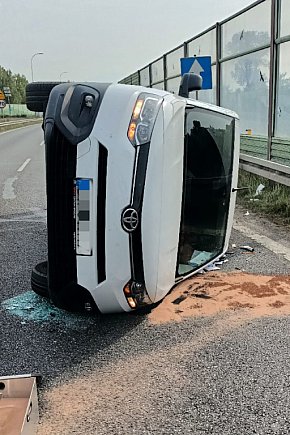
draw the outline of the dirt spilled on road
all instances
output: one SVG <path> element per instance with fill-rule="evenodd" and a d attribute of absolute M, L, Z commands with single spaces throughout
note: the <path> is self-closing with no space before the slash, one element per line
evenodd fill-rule
<path fill-rule="evenodd" d="M 189 317 L 217 315 L 213 322 L 203 322 L 203 328 L 198 328 L 194 325 L 192 331 L 182 338 L 178 338 L 179 327 L 173 335 L 172 346 L 162 346 L 162 332 L 160 346 L 143 350 L 142 338 L 137 338 L 138 350 L 133 354 L 119 353 L 123 346 L 122 342 L 112 345 L 114 349 L 112 356 L 105 348 L 103 353 L 97 349 L 91 360 L 86 362 L 81 373 L 74 378 L 64 380 L 45 391 L 41 401 L 43 405 L 38 435 L 55 435 L 119 433 L 129 434 L 137 432 L 141 426 L 148 433 L 159 433 L 155 427 L 164 423 L 166 408 L 164 404 L 174 401 L 176 407 L 181 410 L 184 405 L 183 392 L 195 388 L 199 391 L 203 391 L 204 379 L 192 373 L 191 366 L 195 352 L 206 347 L 219 338 L 244 325 L 245 321 L 264 315 L 290 314 L 290 276 L 260 276 L 243 273 L 224 273 L 216 272 L 194 277 L 177 286 L 149 316 L 150 323 L 158 325 L 169 322 L 177 322 Z M 149 324 L 148 337 L 155 327 Z M 132 334 L 128 333 L 127 340 L 134 342 Z M 138 419 L 132 410 L 138 411 Z M 157 338 L 153 335 L 153 343 Z"/>
<path fill-rule="evenodd" d="M 205 316 L 211 316 L 227 310 L 243 310 L 245 315 L 252 317 L 270 316 L 280 314 L 290 314 L 290 276 L 282 275 L 276 276 L 258 275 L 236 272 L 227 273 L 217 272 L 213 272 L 202 275 L 199 275 L 178 285 L 164 300 L 164 301 L 151 312 L 149 316 L 150 323 L 159 324 L 174 321 L 180 321 L 184 318 L 188 317 Z"/>

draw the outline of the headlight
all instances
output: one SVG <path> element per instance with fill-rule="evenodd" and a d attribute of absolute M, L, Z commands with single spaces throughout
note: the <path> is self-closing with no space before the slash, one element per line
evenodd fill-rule
<path fill-rule="evenodd" d="M 129 126 L 127 135 L 129 139 L 133 146 L 141 145 L 149 142 L 150 141 L 155 121 L 163 99 L 153 94 L 147 93 L 143 93 L 139 95 L 139 96 L 135 104 L 132 114 Z"/>

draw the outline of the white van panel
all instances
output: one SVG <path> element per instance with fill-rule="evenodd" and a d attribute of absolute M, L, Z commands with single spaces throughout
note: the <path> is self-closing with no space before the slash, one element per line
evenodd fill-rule
<path fill-rule="evenodd" d="M 129 248 L 129 235 L 121 228 L 121 214 L 123 209 L 130 204 L 131 190 L 135 156 L 135 149 L 127 139 L 127 131 L 136 98 L 136 93 L 132 94 L 132 90 L 125 87 L 115 88 L 115 92 L 110 92 L 110 87 L 105 95 L 94 127 L 89 139 L 91 143 L 89 152 L 83 152 L 89 148 L 84 144 L 78 144 L 77 177 L 82 178 L 91 178 L 93 182 L 92 199 L 91 228 L 97 229 L 97 196 L 98 174 L 98 151 L 100 142 L 108 151 L 108 161 L 107 170 L 105 232 L 106 242 L 105 246 L 106 280 L 98 285 L 97 266 L 97 231 L 92 231 L 93 251 L 92 256 L 77 256 L 77 265 L 78 283 L 88 289 L 92 295 L 101 312 L 131 311 L 123 292 L 123 288 L 131 277 L 130 255 Z"/>
<path fill-rule="evenodd" d="M 184 132 L 182 127 L 184 123 L 185 102 L 169 96 L 164 102 L 156 122 L 153 133 L 150 148 L 144 194 L 142 218 L 142 237 L 145 283 L 150 298 L 154 303 L 163 298 L 174 284 L 175 280 L 176 265 L 178 246 L 182 195 L 183 167 Z M 160 136 L 164 128 L 164 137 Z"/>

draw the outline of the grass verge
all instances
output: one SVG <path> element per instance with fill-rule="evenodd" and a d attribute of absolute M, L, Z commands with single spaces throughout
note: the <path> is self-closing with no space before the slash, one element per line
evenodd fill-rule
<path fill-rule="evenodd" d="M 290 227 L 290 187 L 285 186 L 267 179 L 258 176 L 245 171 L 240 170 L 239 175 L 239 186 L 244 187 L 244 186 L 249 188 L 249 190 L 239 191 L 237 197 L 237 203 L 248 209 L 271 218 L 272 221 L 278 224 Z M 260 194 L 256 193 L 257 189 L 261 183 L 264 187 Z"/>

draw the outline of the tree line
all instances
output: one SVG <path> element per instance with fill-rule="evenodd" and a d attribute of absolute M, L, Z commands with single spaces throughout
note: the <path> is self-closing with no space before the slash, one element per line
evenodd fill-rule
<path fill-rule="evenodd" d="M 9 87 L 11 92 L 10 103 L 15 104 L 25 104 L 25 89 L 28 81 L 24 75 L 17 74 L 13 74 L 11 70 L 6 70 L 4 67 L 0 66 L 0 90 L 3 90 L 3 87 Z"/>

